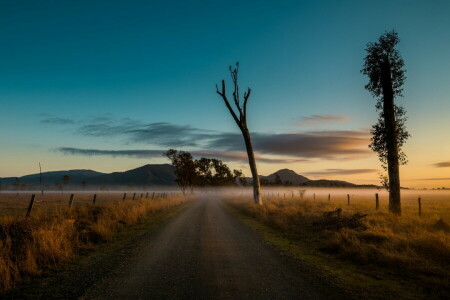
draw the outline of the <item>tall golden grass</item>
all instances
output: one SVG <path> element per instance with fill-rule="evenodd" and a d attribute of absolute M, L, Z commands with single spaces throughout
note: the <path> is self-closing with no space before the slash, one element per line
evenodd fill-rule
<path fill-rule="evenodd" d="M 315 203 L 313 199 L 313 191 L 308 191 L 307 196 L 302 199 L 298 196 L 290 197 L 266 196 L 262 206 L 256 205 L 249 199 L 243 199 L 236 196 L 232 197 L 227 201 L 230 205 L 244 214 L 284 233 L 292 239 L 307 241 L 311 241 L 311 246 L 324 253 L 360 266 L 370 265 L 378 270 L 383 270 L 389 272 L 398 272 L 412 279 L 426 278 L 425 282 L 435 285 L 439 288 L 446 289 L 445 284 L 450 277 L 450 233 L 448 225 L 450 221 L 450 197 L 448 192 L 423 194 L 422 216 L 418 216 L 417 196 L 406 195 L 407 200 L 403 202 L 403 216 L 397 217 L 390 214 L 387 209 L 387 199 L 383 198 L 381 210 L 375 211 L 374 190 L 368 195 L 361 193 L 358 197 L 358 191 L 354 192 L 350 205 L 347 206 L 346 191 L 328 201 L 328 192 L 318 191 Z M 348 216 L 358 213 L 369 214 L 363 222 L 363 228 L 357 229 L 348 228 L 324 229 L 317 225 L 324 220 L 324 212 L 332 211 L 339 207 L 343 209 L 343 215 Z M 278 193 L 269 193 L 268 195 L 278 195 Z"/>
<path fill-rule="evenodd" d="M 140 222 L 153 213 L 161 212 L 182 204 L 185 200 L 181 196 L 173 195 L 167 198 L 157 199 L 143 199 L 132 201 L 116 201 L 100 205 L 79 205 L 70 209 L 64 208 L 54 209 L 52 214 L 36 211 L 28 218 L 21 216 L 4 216 L 0 218 L 0 291 L 6 291 L 12 289 L 24 276 L 41 274 L 45 270 L 53 268 L 73 258 L 76 253 L 83 249 L 91 248 L 97 244 L 113 239 L 115 235 L 122 227 Z"/>

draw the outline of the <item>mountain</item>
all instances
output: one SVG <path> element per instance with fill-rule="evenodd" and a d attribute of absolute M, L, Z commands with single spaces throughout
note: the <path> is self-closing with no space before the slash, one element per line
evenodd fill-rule
<path fill-rule="evenodd" d="M 282 169 L 267 176 L 260 176 L 262 185 L 274 185 L 276 181 L 277 175 L 279 176 L 283 185 L 287 183 L 289 185 L 311 187 L 355 187 L 378 188 L 374 185 L 359 185 L 351 183 L 346 181 L 336 180 L 328 180 L 324 179 L 316 180 L 311 180 L 306 177 L 296 173 L 295 171 L 288 169 Z M 247 182 L 252 182 L 252 178 L 247 178 Z"/>
<path fill-rule="evenodd" d="M 62 176 L 66 175 L 70 176 L 70 184 L 81 184 L 82 181 L 88 181 L 93 178 L 105 174 L 91 170 L 81 169 L 79 170 L 68 170 L 60 171 L 42 172 L 42 180 L 44 185 L 52 185 L 56 183 L 63 183 Z M 40 174 L 38 173 L 36 174 L 26 175 L 18 178 L 21 184 L 34 185 L 40 185 Z M 12 184 L 16 182 L 17 177 L 9 177 L 5 178 L 1 178 L 2 184 Z"/>
<path fill-rule="evenodd" d="M 261 177 L 264 178 L 268 180 L 269 182 L 274 183 L 277 175 L 280 177 L 282 183 L 290 182 L 294 185 L 299 185 L 306 182 L 310 181 L 309 179 L 303 176 L 298 174 L 292 170 L 288 169 L 282 169 L 278 171 L 265 177 Z"/>
<path fill-rule="evenodd" d="M 104 185 L 164 185 L 162 186 L 174 185 L 176 177 L 175 174 L 175 169 L 172 165 L 166 164 L 148 164 L 141 167 L 123 172 L 113 172 L 115 173 L 101 175 L 91 179 L 89 183 L 91 184 Z"/>
<path fill-rule="evenodd" d="M 63 176 L 66 175 L 70 176 L 70 180 L 69 185 L 79 185 L 84 181 L 88 185 L 151 185 L 156 186 L 163 185 L 165 186 L 174 185 L 176 177 L 174 173 L 175 169 L 172 165 L 166 164 L 149 164 L 138 168 L 122 172 L 116 172 L 108 174 L 94 171 L 92 170 L 71 170 L 46 172 L 42 173 L 42 180 L 44 185 L 51 186 L 63 182 Z M 40 174 L 33 174 L 19 177 L 19 183 L 29 185 L 40 185 Z M 6 178 L 0 178 L 2 185 L 10 185 L 15 183 L 17 179 L 16 177 L 8 177 Z"/>
<path fill-rule="evenodd" d="M 138 168 L 122 172 L 115 172 L 107 174 L 90 170 L 73 170 L 46 172 L 42 173 L 43 184 L 47 186 L 53 186 L 57 183 L 63 183 L 62 177 L 66 175 L 70 176 L 70 185 L 80 185 L 83 181 L 89 186 L 135 185 L 140 186 L 171 186 L 176 184 L 175 168 L 171 165 L 167 164 L 148 164 Z M 260 176 L 262 185 L 274 185 L 278 176 L 283 184 L 298 186 L 323 187 L 378 187 L 371 185 L 366 185 L 362 186 L 344 181 L 336 180 L 311 180 L 289 169 L 282 169 L 267 176 Z M 19 183 L 31 186 L 35 186 L 39 185 L 40 174 L 31 174 L 19 178 Z M 10 185 L 16 183 L 16 177 L 10 177 L 6 178 L 1 178 L 1 185 Z M 248 182 L 252 182 L 252 178 L 247 178 Z"/>

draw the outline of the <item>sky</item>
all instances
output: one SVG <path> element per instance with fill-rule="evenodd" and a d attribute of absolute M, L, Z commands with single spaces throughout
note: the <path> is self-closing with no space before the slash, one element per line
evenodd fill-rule
<path fill-rule="evenodd" d="M 239 80 L 242 91 L 249 86 L 252 90 L 248 106 L 248 125 L 252 135 L 260 174 L 267 175 L 284 167 L 313 179 L 339 179 L 361 184 L 379 184 L 379 174 L 384 172 L 376 155 L 368 149 L 370 127 L 376 123 L 375 99 L 364 89 L 367 79 L 361 72 L 367 43 L 376 41 L 385 31 L 395 29 L 401 38 L 398 48 L 404 60 L 407 71 L 403 97 L 395 100 L 406 108 L 408 118 L 407 127 L 411 135 L 404 148 L 410 162 L 401 168 L 402 187 L 450 187 L 450 80 L 449 1 L 129 1 L 17 1 L 1 0 L 0 5 L 0 177 L 18 176 L 38 172 L 38 162 L 42 163 L 43 171 L 78 169 L 92 169 L 103 172 L 123 171 L 151 163 L 168 163 L 161 153 L 170 148 L 189 151 L 196 156 L 217 157 L 250 176 L 241 134 L 214 87 L 223 79 L 230 84 L 228 65 L 240 62 Z"/>

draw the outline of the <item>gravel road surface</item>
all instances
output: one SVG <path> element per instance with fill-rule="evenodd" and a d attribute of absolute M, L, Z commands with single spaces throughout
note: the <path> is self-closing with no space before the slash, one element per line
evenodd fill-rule
<path fill-rule="evenodd" d="M 197 201 L 145 239 L 141 240 L 128 255 L 118 262 L 106 276 L 87 289 L 81 298 L 86 299 L 332 299 L 343 298 L 342 294 L 313 278 L 294 260 L 282 255 L 262 240 L 258 233 L 241 222 L 221 206 L 219 200 L 204 198 Z"/>

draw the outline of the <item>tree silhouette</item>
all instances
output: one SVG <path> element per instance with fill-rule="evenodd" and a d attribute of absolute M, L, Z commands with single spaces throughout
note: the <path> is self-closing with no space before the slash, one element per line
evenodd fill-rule
<path fill-rule="evenodd" d="M 180 188 L 184 195 L 188 189 L 193 192 L 194 183 L 196 176 L 196 172 L 195 163 L 192 156 L 189 152 L 179 151 L 173 149 L 169 149 L 164 155 L 170 160 L 172 164 L 175 168 L 175 174 L 177 178 L 176 181 Z"/>
<path fill-rule="evenodd" d="M 242 172 L 236 169 L 232 171 L 227 165 L 220 160 L 214 158 L 210 159 L 204 157 L 198 160 L 195 160 L 196 172 L 196 185 L 203 186 L 219 186 L 236 185 L 238 179 L 242 177 Z"/>
<path fill-rule="evenodd" d="M 364 86 L 377 100 L 376 109 L 380 111 L 377 124 L 373 125 L 371 131 L 371 144 L 368 146 L 377 153 L 384 169 L 388 171 L 389 208 L 391 212 L 397 215 L 401 215 L 400 181 L 399 170 L 399 165 L 407 163 L 406 156 L 401 149 L 409 135 L 406 129 L 406 117 L 404 108 L 394 103 L 395 97 L 402 96 L 402 88 L 405 78 L 404 62 L 399 52 L 395 47 L 399 42 L 398 32 L 392 31 L 380 36 L 378 42 L 372 43 L 368 43 L 366 49 L 367 54 L 363 68 L 361 72 L 369 77 L 369 82 Z"/>
<path fill-rule="evenodd" d="M 219 159 L 211 158 L 205 158 L 203 157 L 198 160 L 194 160 L 191 154 L 185 151 L 178 151 L 174 149 L 169 149 L 164 155 L 170 159 L 172 164 L 175 168 L 175 174 L 177 178 L 176 180 L 184 194 L 188 188 L 192 191 L 194 186 L 225 186 L 236 185 L 238 180 L 242 179 L 242 172 L 239 170 L 235 170 L 231 171 L 229 167 Z"/>
<path fill-rule="evenodd" d="M 235 68 L 229 67 L 233 84 L 234 90 L 232 94 L 234 103 L 236 108 L 234 110 L 228 99 L 226 92 L 226 87 L 224 79 L 221 82 L 221 90 L 216 84 L 216 93 L 220 95 L 233 118 L 242 133 L 244 140 L 247 152 L 249 164 L 253 179 L 253 191 L 255 203 L 262 204 L 262 201 L 260 195 L 260 183 L 255 159 L 253 149 L 250 133 L 247 126 L 247 103 L 251 93 L 251 89 L 249 87 L 244 94 L 243 102 L 241 102 L 239 91 L 238 77 L 239 63 L 237 62 Z"/>

